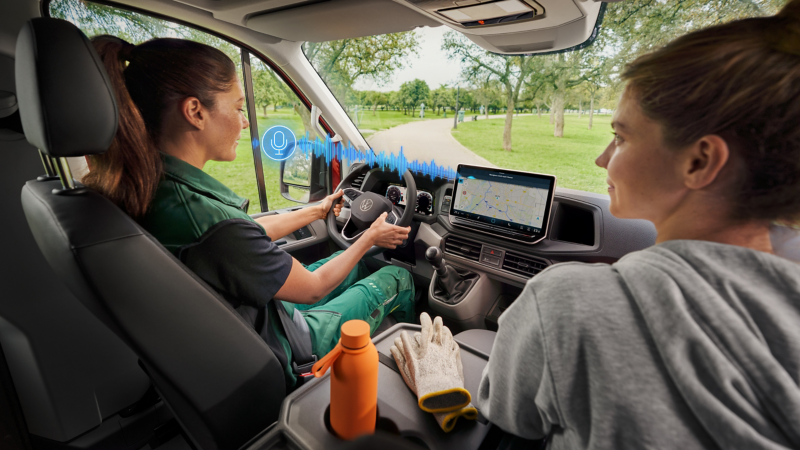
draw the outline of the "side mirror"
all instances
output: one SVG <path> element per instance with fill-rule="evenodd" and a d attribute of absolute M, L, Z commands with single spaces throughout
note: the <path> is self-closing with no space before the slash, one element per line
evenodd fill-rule
<path fill-rule="evenodd" d="M 327 194 L 326 182 L 327 168 L 323 157 L 317 157 L 312 154 L 304 155 L 303 152 L 297 151 L 288 159 L 280 163 L 280 187 L 281 195 L 286 199 L 300 203 L 310 203 L 322 200 Z"/>

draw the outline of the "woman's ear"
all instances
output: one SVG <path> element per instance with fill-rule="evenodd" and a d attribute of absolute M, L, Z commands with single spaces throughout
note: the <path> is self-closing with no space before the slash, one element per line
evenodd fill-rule
<path fill-rule="evenodd" d="M 725 140 L 719 136 L 715 135 L 709 135 L 703 137 L 685 150 L 684 157 L 684 167 L 683 174 L 686 187 L 697 190 L 702 189 L 712 184 L 718 177 L 722 169 L 728 161 L 730 154 L 729 148 Z"/>
<path fill-rule="evenodd" d="M 195 97 L 188 97 L 179 103 L 179 114 L 187 121 L 189 125 L 199 130 L 204 130 L 208 116 L 208 115 L 202 103 Z"/>

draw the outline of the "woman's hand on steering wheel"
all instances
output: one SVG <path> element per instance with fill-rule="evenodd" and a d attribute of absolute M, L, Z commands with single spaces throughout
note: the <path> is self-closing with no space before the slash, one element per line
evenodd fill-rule
<path fill-rule="evenodd" d="M 318 209 L 319 219 L 325 220 L 329 211 L 330 211 L 331 205 L 335 202 L 337 202 L 334 208 L 334 213 L 337 218 L 340 215 L 343 203 L 342 195 L 344 191 L 340 190 L 325 197 L 317 207 Z"/>
<path fill-rule="evenodd" d="M 411 227 L 401 227 L 384 222 L 387 216 L 385 211 L 373 222 L 365 234 L 372 244 L 389 249 L 394 249 L 398 246 L 408 237 Z"/>

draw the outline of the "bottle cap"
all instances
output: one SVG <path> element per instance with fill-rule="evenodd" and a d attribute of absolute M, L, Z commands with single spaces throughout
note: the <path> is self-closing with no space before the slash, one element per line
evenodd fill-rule
<path fill-rule="evenodd" d="M 341 328 L 341 342 L 343 347 L 350 349 L 359 349 L 369 344 L 370 340 L 370 327 L 368 323 L 362 320 L 351 320 L 344 323 Z"/>

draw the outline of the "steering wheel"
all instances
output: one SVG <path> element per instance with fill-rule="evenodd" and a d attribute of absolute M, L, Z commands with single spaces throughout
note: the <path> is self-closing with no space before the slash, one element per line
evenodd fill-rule
<path fill-rule="evenodd" d="M 417 193 L 416 184 L 411 172 L 407 169 L 403 175 L 406 187 L 406 194 L 407 204 L 404 211 L 400 209 L 384 196 L 373 192 L 364 192 L 351 186 L 352 182 L 368 170 L 369 166 L 363 163 L 358 163 L 340 183 L 334 192 L 345 191 L 342 197 L 350 206 L 350 217 L 341 232 L 337 229 L 334 211 L 335 201 L 327 215 L 327 226 L 329 236 L 343 249 L 349 248 L 355 241 L 361 237 L 375 220 L 384 212 L 388 214 L 385 222 L 399 226 L 405 227 L 411 224 L 415 210 L 414 204 L 411 199 L 416 202 Z M 373 246 L 366 252 L 365 256 L 372 256 L 387 250 L 385 247 Z"/>

